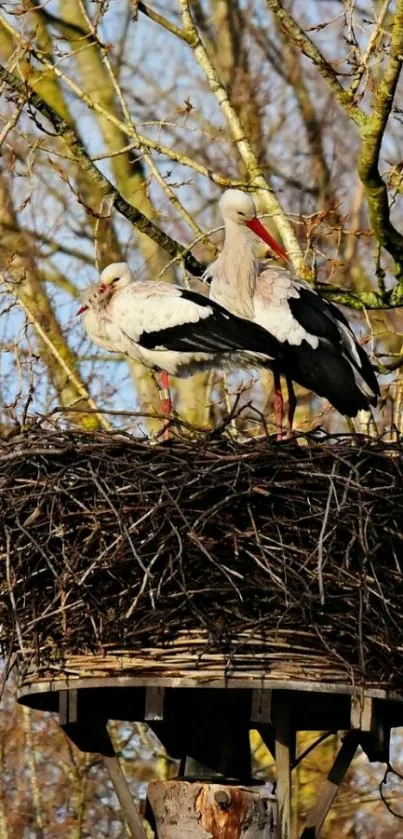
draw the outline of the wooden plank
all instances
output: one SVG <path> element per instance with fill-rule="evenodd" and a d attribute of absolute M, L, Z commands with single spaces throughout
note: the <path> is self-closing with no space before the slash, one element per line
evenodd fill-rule
<path fill-rule="evenodd" d="M 363 732 L 360 739 L 361 746 L 371 762 L 388 762 L 390 757 L 390 738 L 391 728 L 396 726 L 396 714 L 392 711 L 390 703 L 383 702 L 378 700 L 373 700 L 371 724 L 370 730 Z"/>
<path fill-rule="evenodd" d="M 64 726 L 70 724 L 76 723 L 78 719 L 78 705 L 77 690 L 75 689 L 65 691 L 61 691 L 59 694 L 59 725 Z"/>
<path fill-rule="evenodd" d="M 107 720 L 93 712 L 81 709 L 79 715 L 79 691 L 75 690 L 61 691 L 59 695 L 59 724 L 69 739 L 83 752 L 99 753 L 103 756 L 114 756 L 114 749 L 107 728 Z"/>
<path fill-rule="evenodd" d="M 147 687 L 146 691 L 144 720 L 163 721 L 164 717 L 164 709 L 165 687 Z"/>
<path fill-rule="evenodd" d="M 104 757 L 103 760 L 109 776 L 119 801 L 123 817 L 126 821 L 133 839 L 147 839 L 147 835 L 140 815 L 132 797 L 128 783 L 121 768 L 118 758 L 114 757 Z"/>
<path fill-rule="evenodd" d="M 371 731 L 373 722 L 373 699 L 363 693 L 361 693 L 351 695 L 351 705 L 350 720 L 352 729 L 358 729 L 365 732 Z"/>
<path fill-rule="evenodd" d="M 196 676 L 181 675 L 173 677 L 161 675 L 125 676 L 87 676 L 79 678 L 71 677 L 67 680 L 61 677 L 55 677 L 51 680 L 38 679 L 33 682 L 21 685 L 18 695 L 18 701 L 29 706 L 29 697 L 45 693 L 53 694 L 62 690 L 101 687 L 128 687 L 161 686 L 173 688 L 187 687 L 191 688 L 200 687 L 210 688 L 243 689 L 301 691 L 308 693 L 317 693 L 349 695 L 355 692 L 354 686 L 348 683 L 299 680 L 286 680 L 273 679 L 259 674 L 254 678 L 244 676 L 237 678 L 218 678 L 214 676 L 205 676 L 202 671 Z M 403 702 L 403 691 L 385 690 L 378 688 L 369 688 L 365 690 L 367 696 L 376 698 Z"/>
<path fill-rule="evenodd" d="M 131 795 L 129 786 L 114 752 L 114 748 L 105 721 L 94 716 L 78 719 L 78 708 L 77 689 L 69 691 L 61 691 L 59 695 L 59 723 L 69 738 L 83 751 L 100 752 L 119 801 L 124 818 L 128 825 L 133 839 L 148 839 L 140 816 Z"/>
<path fill-rule="evenodd" d="M 257 727 L 261 725 L 270 725 L 272 721 L 272 690 L 256 689 L 252 690 L 251 713 L 251 724 L 253 727 Z"/>
<path fill-rule="evenodd" d="M 309 813 L 307 818 L 306 825 L 301 835 L 301 839 L 313 839 L 319 836 L 324 822 L 327 815 L 337 794 L 338 790 L 353 759 L 358 745 L 359 739 L 357 731 L 349 731 L 344 739 L 344 741 L 329 772 L 316 803 Z"/>

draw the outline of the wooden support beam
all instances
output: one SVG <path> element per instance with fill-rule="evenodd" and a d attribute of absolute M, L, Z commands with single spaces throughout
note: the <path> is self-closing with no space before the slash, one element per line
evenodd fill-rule
<path fill-rule="evenodd" d="M 59 691 L 59 724 L 71 741 L 83 752 L 99 753 L 103 756 L 114 756 L 114 749 L 106 725 L 106 720 L 95 712 L 90 714 L 86 711 L 80 711 L 80 692 L 74 689 Z"/>
<path fill-rule="evenodd" d="M 198 780 L 211 780 L 217 773 L 211 768 L 188 756 L 186 756 L 184 760 L 184 772 L 183 770 L 184 779 L 189 780 L 193 779 Z M 221 779 L 217 776 L 217 783 Z"/>
<path fill-rule="evenodd" d="M 59 723 L 62 727 L 66 725 L 76 723 L 78 719 L 78 696 L 76 688 L 69 690 L 64 690 L 59 692 Z"/>
<path fill-rule="evenodd" d="M 359 733 L 354 730 L 350 730 L 347 734 L 325 781 L 316 803 L 308 815 L 306 825 L 301 835 L 301 839 L 316 839 L 319 835 L 325 819 L 337 794 L 338 790 L 353 759 L 359 742 Z"/>
<path fill-rule="evenodd" d="M 351 696 L 351 728 L 360 730 L 360 743 L 367 756 L 370 761 L 388 762 L 389 758 L 391 722 L 390 717 L 390 710 L 384 702 L 369 697 L 364 694 L 359 693 Z"/>
<path fill-rule="evenodd" d="M 126 821 L 133 839 L 147 839 L 143 823 L 131 794 L 130 789 L 115 752 L 107 727 L 107 721 L 94 714 L 80 713 L 79 693 L 73 689 L 59 692 L 59 723 L 69 738 L 82 751 L 99 753 L 103 756 L 103 760 L 121 807 L 123 816 Z"/>
<path fill-rule="evenodd" d="M 165 689 L 164 687 L 153 687 L 148 686 L 146 690 L 144 718 L 145 721 L 164 721 L 164 711 Z"/>
<path fill-rule="evenodd" d="M 291 768 L 294 750 L 295 733 L 291 730 L 290 713 L 285 696 L 283 701 L 276 705 L 274 718 L 275 738 L 275 750 L 276 772 L 277 779 L 276 790 L 278 805 L 278 820 L 277 833 L 278 839 L 291 839 Z"/>
<path fill-rule="evenodd" d="M 270 725 L 272 722 L 272 690 L 262 689 L 252 689 L 251 708 L 251 724 L 254 728 L 263 725 Z"/>
<path fill-rule="evenodd" d="M 252 689 L 250 723 L 250 727 L 258 731 L 274 759 L 275 756 L 275 746 L 274 729 L 272 719 L 273 691 L 269 689 L 260 689 Z"/>
<path fill-rule="evenodd" d="M 114 757 L 104 757 L 104 763 L 115 791 L 118 798 L 123 816 L 128 826 L 133 839 L 147 839 L 147 835 L 143 825 L 141 817 L 133 800 L 129 786 L 118 759 L 115 755 Z"/>

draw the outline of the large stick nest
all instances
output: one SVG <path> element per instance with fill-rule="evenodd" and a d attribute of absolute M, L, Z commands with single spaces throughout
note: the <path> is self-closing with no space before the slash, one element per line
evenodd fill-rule
<path fill-rule="evenodd" d="M 0 446 L 0 480 L 2 573 L 0 610 L 1 636 L 5 653 L 17 652 L 21 662 L 36 678 L 42 674 L 111 672 L 118 667 L 137 673 L 260 676 L 352 682 L 384 687 L 403 687 L 403 574 L 403 463 L 401 446 L 361 439 L 310 439 L 307 445 L 273 444 L 266 440 L 239 445 L 223 437 L 153 446 L 121 434 L 50 431 L 32 431 Z"/>

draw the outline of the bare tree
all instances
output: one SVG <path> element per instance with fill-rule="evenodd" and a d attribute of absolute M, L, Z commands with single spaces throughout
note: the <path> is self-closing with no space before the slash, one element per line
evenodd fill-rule
<path fill-rule="evenodd" d="M 84 342 L 78 327 L 73 329 L 71 305 L 85 282 L 110 261 L 127 258 L 140 276 L 180 281 L 212 257 L 220 240 L 207 234 L 218 221 L 215 204 L 221 188 L 235 185 L 253 191 L 267 223 L 286 245 L 296 269 L 332 299 L 366 315 L 363 325 L 372 332 L 372 349 L 383 371 L 400 369 L 401 344 L 399 315 L 390 310 L 401 303 L 401 267 L 402 257 L 398 82 L 401 64 L 402 11 L 400 2 L 375 3 L 373 16 L 351 3 L 294 3 L 292 12 L 278 0 L 169 2 L 162 11 L 148 4 L 120 1 L 93 9 L 81 0 L 60 4 L 56 14 L 34 0 L 27 0 L 17 8 L 5 6 L 0 22 L 1 77 L 4 116 L 0 131 L 2 150 L 2 261 L 7 317 L 3 344 L 9 354 L 3 399 L 5 405 L 24 404 L 43 412 L 55 405 L 98 408 L 136 407 L 147 413 L 159 412 L 156 378 L 137 367 L 124 372 L 125 361 L 109 360 L 118 377 L 104 377 L 105 357 Z M 197 378 L 175 384 L 175 406 L 185 420 L 208 426 L 222 410 L 220 382 Z M 267 375 L 241 398 L 270 412 L 271 381 Z M 302 429 L 318 421 L 317 403 L 304 397 L 299 418 Z M 11 348 L 25 352 L 23 368 L 19 362 L 20 389 L 7 388 L 14 365 Z M 75 419 L 91 426 L 106 422 L 104 414 L 75 413 Z M 402 402 L 399 372 L 389 386 L 395 397 L 395 422 Z M 32 344 L 30 328 L 22 340 L 18 303 L 37 335 Z M 341 422 L 323 406 L 318 419 L 335 427 Z M 18 410 L 8 406 L 2 421 L 14 420 Z M 45 372 L 40 391 L 33 383 L 41 367 Z M 390 421 L 390 411 L 377 418 L 381 428 Z M 237 378 L 229 388 L 240 390 Z M 44 380 L 51 386 L 45 397 Z"/>

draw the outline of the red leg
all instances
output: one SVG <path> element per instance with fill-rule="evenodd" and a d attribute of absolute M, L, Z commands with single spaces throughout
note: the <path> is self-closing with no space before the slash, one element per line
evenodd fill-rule
<path fill-rule="evenodd" d="M 168 372 L 162 371 L 160 377 L 160 386 L 159 395 L 161 403 L 161 407 L 162 413 L 168 417 L 170 416 L 172 409 L 172 405 L 170 393 L 169 377 Z M 164 430 L 163 439 L 165 440 L 169 440 L 169 431 L 168 427 Z"/>
<path fill-rule="evenodd" d="M 282 440 L 282 429 L 283 407 L 284 405 L 282 393 L 280 377 L 277 371 L 273 371 L 274 379 L 274 405 L 275 421 L 277 433 L 277 440 Z"/>
<path fill-rule="evenodd" d="M 297 402 L 294 390 L 292 379 L 288 376 L 286 376 L 286 380 L 288 393 L 287 425 L 288 435 L 290 438 L 292 435 L 293 427 L 293 423 Z"/>

